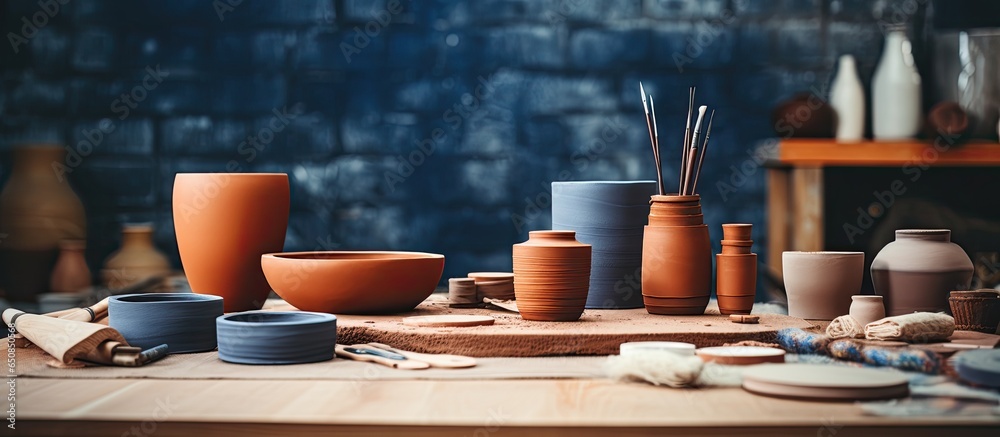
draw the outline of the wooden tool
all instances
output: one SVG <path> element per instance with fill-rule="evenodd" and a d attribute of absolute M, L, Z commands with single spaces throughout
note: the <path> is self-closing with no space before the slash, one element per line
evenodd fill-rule
<path fill-rule="evenodd" d="M 434 316 L 420 316 L 406 317 L 402 319 L 402 323 L 409 326 L 430 327 L 464 327 L 492 325 L 496 322 L 494 318 L 488 316 L 468 315 L 436 315 Z"/>
<path fill-rule="evenodd" d="M 358 345 L 348 346 L 337 344 L 335 347 L 335 354 L 340 357 L 358 361 L 372 362 L 394 368 L 406 370 L 417 370 L 429 368 L 430 364 L 426 362 L 411 360 L 402 355 L 372 347 L 365 345 Z"/>
<path fill-rule="evenodd" d="M 63 364 L 72 364 L 76 359 L 103 364 L 126 366 L 139 366 L 166 355 L 166 346 L 162 345 L 144 352 L 138 348 L 130 347 L 118 331 L 105 325 L 31 314 L 15 309 L 6 309 L 1 316 L 8 325 L 13 325 L 18 332 Z"/>
<path fill-rule="evenodd" d="M 367 344 L 370 346 L 399 354 L 409 359 L 428 363 L 431 367 L 452 368 L 462 368 L 473 367 L 477 364 L 475 359 L 467 356 L 447 354 L 429 354 L 407 351 L 394 348 L 385 344 L 372 342 Z"/>

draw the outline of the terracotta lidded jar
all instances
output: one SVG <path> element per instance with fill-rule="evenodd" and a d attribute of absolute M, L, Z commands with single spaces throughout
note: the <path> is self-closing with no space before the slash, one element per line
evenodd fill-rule
<path fill-rule="evenodd" d="M 653 195 L 651 199 L 649 223 L 643 230 L 642 287 L 644 304 L 649 314 L 672 315 L 698 315 L 703 314 L 710 298 L 712 273 L 711 250 L 708 228 L 703 222 L 699 195 Z"/>
<path fill-rule="evenodd" d="M 193 292 L 223 297 L 226 312 L 261 309 L 271 289 L 262 271 L 261 254 L 282 252 L 289 214 L 290 194 L 287 173 L 178 173 L 173 188 L 173 219 L 181 262 Z"/>
<path fill-rule="evenodd" d="M 122 232 L 122 247 L 108 256 L 101 272 L 103 284 L 111 290 L 118 290 L 128 286 L 152 277 L 166 277 L 171 271 L 170 263 L 166 256 L 155 247 L 153 240 L 153 225 L 149 223 L 124 224 Z"/>
<path fill-rule="evenodd" d="M 751 252 L 751 224 L 723 224 L 723 240 L 721 241 L 723 252 L 716 255 L 717 282 L 716 291 L 720 312 L 725 315 L 730 314 L 749 314 L 752 309 L 756 292 L 757 255 Z"/>
<path fill-rule="evenodd" d="M 81 240 L 63 240 L 60 244 L 60 252 L 50 280 L 50 291 L 54 293 L 75 293 L 88 288 L 92 285 L 92 275 L 85 258 L 86 241 Z"/>
<path fill-rule="evenodd" d="M 888 316 L 893 316 L 917 312 L 943 312 L 948 310 L 948 294 L 954 290 L 967 290 L 970 286 L 974 268 L 970 258 L 960 246 L 950 241 L 951 231 L 947 229 L 910 229 L 895 231 L 896 240 L 886 245 L 872 261 L 871 274 L 876 293 L 884 297 Z"/>
<path fill-rule="evenodd" d="M 37 294 L 46 292 L 49 288 L 51 275 L 58 255 L 60 241 L 68 239 L 82 240 L 86 238 L 86 218 L 83 205 L 68 183 L 66 175 L 55 170 L 65 159 L 65 149 L 59 145 L 20 146 L 13 150 L 13 166 L 11 174 L 0 196 L 0 286 L 8 301 L 23 302 L 35 301 Z"/>
<path fill-rule="evenodd" d="M 863 326 L 886 317 L 885 310 L 882 296 L 874 295 L 854 295 L 849 309 L 849 315 L 862 326 Z"/>
<path fill-rule="evenodd" d="M 577 242 L 574 231 L 555 230 L 551 231 L 530 231 L 528 241 L 513 246 L 513 266 L 515 295 L 519 312 L 524 320 L 549 321 L 573 321 L 579 319 L 583 312 L 587 301 L 590 281 L 592 249 L 590 245 Z"/>

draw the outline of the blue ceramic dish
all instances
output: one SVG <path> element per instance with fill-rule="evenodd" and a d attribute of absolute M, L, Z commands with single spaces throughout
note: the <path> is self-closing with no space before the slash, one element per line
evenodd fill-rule
<path fill-rule="evenodd" d="M 295 364 L 325 361 L 333 358 L 336 342 L 336 316 L 324 313 L 293 311 L 249 311 L 224 315 L 216 319 L 220 359 L 227 362 L 243 364 Z"/>
<path fill-rule="evenodd" d="M 180 353 L 209 351 L 216 348 L 215 319 L 223 314 L 223 300 L 220 296 L 188 293 L 151 293 L 122 295 L 111 297 L 109 301 L 109 325 L 121 333 L 130 345 L 147 349 L 166 343 L 170 353 Z"/>

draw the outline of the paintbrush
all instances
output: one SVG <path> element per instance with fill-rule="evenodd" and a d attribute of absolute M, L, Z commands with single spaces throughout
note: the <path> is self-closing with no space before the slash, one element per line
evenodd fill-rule
<path fill-rule="evenodd" d="M 655 156 L 655 160 L 657 167 L 658 183 L 658 187 L 660 195 L 665 195 L 665 188 L 662 176 L 662 162 L 660 156 L 660 151 L 655 113 L 655 105 L 652 97 L 650 94 L 649 98 L 651 114 L 651 118 L 653 129 L 654 142 Z"/>
<path fill-rule="evenodd" d="M 692 194 L 695 194 L 700 176 L 700 172 L 706 155 L 714 117 L 714 110 L 712 110 L 707 127 L 705 136 L 700 153 L 692 187 Z"/>
<path fill-rule="evenodd" d="M 690 131 L 692 114 L 694 107 L 695 87 L 689 87 L 689 102 L 686 120 L 686 124 L 681 153 L 680 167 L 679 176 L 678 195 L 683 195 L 685 173 L 688 150 L 690 146 Z"/>
<path fill-rule="evenodd" d="M 683 195 L 689 195 L 694 193 L 689 189 L 691 186 L 695 160 L 697 156 L 698 143 L 698 139 L 701 133 L 701 129 L 704 117 L 708 107 L 703 105 L 698 108 L 698 116 L 695 123 L 694 132 L 691 138 L 691 144 L 686 162 L 686 167 L 684 175 L 684 186 Z"/>
<path fill-rule="evenodd" d="M 656 166 L 658 190 L 659 194 L 663 195 L 664 191 L 658 150 L 652 122 L 650 118 L 649 109 L 647 105 L 647 97 L 640 80 L 640 90 L 645 117 L 654 157 L 654 162 Z"/>

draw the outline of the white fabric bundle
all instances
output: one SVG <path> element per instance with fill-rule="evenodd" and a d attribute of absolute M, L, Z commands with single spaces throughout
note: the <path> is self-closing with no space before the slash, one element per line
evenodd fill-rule
<path fill-rule="evenodd" d="M 826 334 L 833 339 L 848 338 L 865 338 L 865 327 L 860 324 L 856 319 L 849 315 L 836 317 L 827 327 Z"/>
<path fill-rule="evenodd" d="M 947 339 L 954 333 L 955 327 L 954 318 L 945 314 L 939 313 L 918 312 L 899 316 L 888 317 L 868 324 L 864 330 L 867 340 L 900 340 L 910 342 L 927 342 Z"/>
<path fill-rule="evenodd" d="M 623 356 L 610 356 L 604 366 L 605 373 L 612 379 L 620 380 L 645 381 L 653 384 L 678 388 L 683 387 L 721 387 L 741 385 L 741 372 L 733 366 L 726 366 L 709 363 L 704 363 L 702 359 L 696 356 L 682 356 L 665 350 L 644 350 Z"/>

